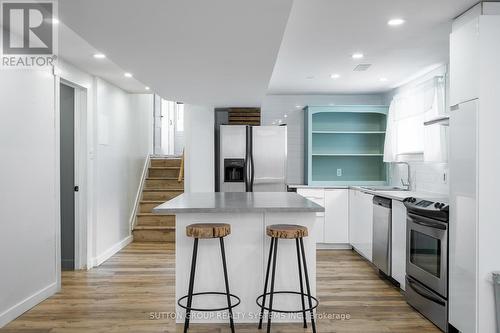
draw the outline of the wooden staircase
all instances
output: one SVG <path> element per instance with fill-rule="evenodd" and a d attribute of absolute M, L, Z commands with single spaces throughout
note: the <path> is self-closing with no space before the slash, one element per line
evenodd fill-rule
<path fill-rule="evenodd" d="M 136 217 L 136 222 L 133 231 L 134 242 L 163 242 L 175 245 L 175 215 L 157 215 L 152 213 L 153 208 L 183 193 L 184 187 L 183 157 L 181 158 L 151 158 L 147 177 L 145 180 L 144 186 Z"/>

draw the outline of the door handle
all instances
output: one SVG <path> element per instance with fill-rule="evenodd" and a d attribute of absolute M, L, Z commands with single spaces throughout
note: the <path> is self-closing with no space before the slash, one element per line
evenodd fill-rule
<path fill-rule="evenodd" d="M 437 223 L 429 221 L 423 221 L 419 219 L 416 215 L 409 213 L 411 214 L 407 214 L 411 217 L 411 220 L 413 223 L 427 227 L 433 228 L 435 229 L 446 230 L 447 228 L 446 226 L 439 223 Z"/>
<path fill-rule="evenodd" d="M 74 192 L 79 192 L 79 186 L 77 185 L 75 186 L 74 187 Z"/>
<path fill-rule="evenodd" d="M 409 285 L 416 293 L 425 298 L 429 300 L 442 306 L 443 306 L 447 305 L 441 300 L 434 296 L 428 294 L 420 289 L 413 281 L 409 280 L 407 280 L 407 281 Z"/>

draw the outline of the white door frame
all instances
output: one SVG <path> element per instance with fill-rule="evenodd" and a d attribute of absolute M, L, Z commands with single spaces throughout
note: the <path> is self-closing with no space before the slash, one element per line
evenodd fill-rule
<path fill-rule="evenodd" d="M 88 113 L 87 96 L 88 92 L 86 88 L 57 76 L 56 79 L 56 90 L 57 116 L 56 123 L 59 124 L 60 114 L 59 95 L 60 97 L 60 84 L 64 84 L 75 89 L 75 103 L 74 112 L 75 126 L 74 130 L 75 140 L 75 182 L 79 187 L 79 191 L 75 193 L 75 270 L 86 269 L 88 260 L 88 222 L 88 181 L 87 172 L 88 168 L 87 163 L 88 150 L 87 139 L 87 119 Z M 58 259 L 58 275 L 60 276 L 61 269 L 60 264 L 61 257 L 60 248 L 60 244 L 57 255 Z M 60 164 L 60 155 L 59 128 L 58 135 L 58 169 Z M 61 240 L 60 223 L 59 224 L 58 240 L 59 244 Z M 60 198 L 60 189 L 57 187 L 57 192 Z M 58 178 L 61 176 L 59 172 Z"/>

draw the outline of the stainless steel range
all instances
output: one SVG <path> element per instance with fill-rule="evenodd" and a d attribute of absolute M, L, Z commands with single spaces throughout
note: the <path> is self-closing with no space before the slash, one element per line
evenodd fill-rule
<path fill-rule="evenodd" d="M 447 203 L 438 201 L 409 198 L 404 201 L 407 211 L 407 242 L 406 265 L 406 290 L 407 302 L 420 312 L 442 330 L 446 332 L 448 324 L 448 233 L 449 207 Z"/>

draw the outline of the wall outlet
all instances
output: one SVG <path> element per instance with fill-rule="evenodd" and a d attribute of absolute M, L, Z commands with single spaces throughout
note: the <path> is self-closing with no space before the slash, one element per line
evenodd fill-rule
<path fill-rule="evenodd" d="M 341 177 L 342 175 L 342 169 L 337 169 L 337 177 Z"/>

